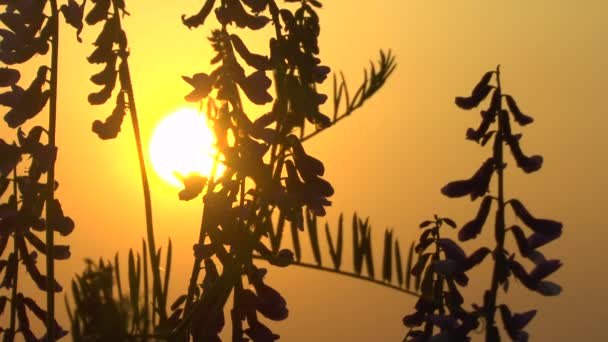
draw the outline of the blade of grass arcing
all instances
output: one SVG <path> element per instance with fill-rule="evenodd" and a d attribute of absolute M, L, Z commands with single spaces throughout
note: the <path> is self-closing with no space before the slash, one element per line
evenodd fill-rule
<path fill-rule="evenodd" d="M 142 311 L 143 329 L 142 334 L 147 334 L 149 330 L 150 316 L 149 318 L 150 310 L 149 294 L 148 279 L 148 263 L 146 243 L 145 239 L 142 239 L 143 268 L 143 279 L 144 301 Z"/>
<path fill-rule="evenodd" d="M 341 265 L 343 238 L 343 215 L 341 214 L 339 218 L 338 225 L 338 231 L 337 236 L 336 247 L 334 247 L 328 223 L 326 221 L 325 227 L 326 235 L 328 243 L 330 253 L 334 266 L 335 270 L 339 270 Z"/>
<path fill-rule="evenodd" d="M 322 263 L 318 237 L 318 232 L 317 219 L 315 215 L 308 209 L 306 209 L 306 216 L 307 226 L 310 238 L 311 246 L 316 263 L 317 263 L 320 267 Z"/>
<path fill-rule="evenodd" d="M 166 259 L 165 266 L 165 272 L 164 283 L 162 297 L 162 303 L 164 303 L 159 306 L 162 307 L 166 307 L 168 293 L 170 276 L 171 272 L 172 252 L 172 242 L 170 238 L 168 241 L 168 246 Z"/>
<path fill-rule="evenodd" d="M 400 287 L 403 286 L 403 272 L 400 248 L 399 244 L 397 240 L 395 240 L 395 247 L 394 245 L 395 251 L 395 258 L 397 274 L 397 280 Z"/>
<path fill-rule="evenodd" d="M 359 238 L 359 220 L 355 212 L 352 220 L 352 231 L 353 241 L 352 245 L 353 251 L 353 264 L 354 270 L 357 275 L 361 275 L 362 259 L 363 257 L 360 245 Z"/>
<path fill-rule="evenodd" d="M 273 254 L 275 254 L 279 252 L 279 250 L 282 240 L 284 230 L 285 222 L 285 216 L 282 212 L 279 215 L 276 231 L 272 236 L 271 242 L 271 246 Z"/>
<path fill-rule="evenodd" d="M 114 259 L 114 266 L 116 283 L 118 291 L 119 301 L 120 304 L 122 304 L 124 300 L 120 276 L 120 271 L 118 253 L 116 253 Z"/>
<path fill-rule="evenodd" d="M 290 222 L 291 231 L 292 235 L 292 239 L 295 257 L 298 262 L 301 260 L 301 247 L 299 239 L 299 232 L 297 226 L 295 222 Z"/>
<path fill-rule="evenodd" d="M 406 263 L 406 269 L 405 286 L 407 290 L 409 290 L 411 285 L 411 279 L 412 275 L 411 272 L 413 260 L 414 245 L 413 241 L 410 245 L 410 246 Z"/>
<path fill-rule="evenodd" d="M 392 237 L 392 230 L 385 230 L 384 248 L 383 253 L 383 280 L 390 282 L 392 281 L 392 261 L 393 253 L 392 248 L 393 244 Z"/>
<path fill-rule="evenodd" d="M 375 277 L 374 270 L 374 266 L 372 254 L 371 235 L 371 227 L 369 224 L 369 218 L 366 218 L 365 222 L 360 222 L 360 228 L 362 229 L 361 234 L 362 238 L 361 245 L 361 251 L 365 258 L 366 265 L 368 272 L 369 277 L 373 278 Z"/>

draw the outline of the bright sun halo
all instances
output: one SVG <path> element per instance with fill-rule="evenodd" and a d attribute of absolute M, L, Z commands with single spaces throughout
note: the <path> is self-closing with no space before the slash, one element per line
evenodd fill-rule
<path fill-rule="evenodd" d="M 150 158 L 152 166 L 162 179 L 177 187 L 182 187 L 183 183 L 175 176 L 175 172 L 184 175 L 195 172 L 208 177 L 212 170 L 214 154 L 216 150 L 214 146 L 214 136 L 206 121 L 205 114 L 200 114 L 194 109 L 182 108 L 162 119 L 155 128 L 150 144 Z M 220 162 L 216 176 L 223 170 Z"/>

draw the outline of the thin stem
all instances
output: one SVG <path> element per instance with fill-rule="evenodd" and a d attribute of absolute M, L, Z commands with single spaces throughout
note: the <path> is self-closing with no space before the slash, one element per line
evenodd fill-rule
<path fill-rule="evenodd" d="M 52 210 L 54 199 L 55 175 L 55 163 L 53 162 L 49 169 L 47 176 L 46 220 L 46 258 L 47 280 L 47 313 L 46 326 L 48 339 L 54 342 L 55 338 L 54 326 L 55 316 L 55 295 L 54 244 L 54 235 L 53 228 L 50 223 L 53 214 Z M 51 0 L 51 15 L 49 19 L 51 22 L 51 53 L 50 88 L 48 136 L 48 145 L 51 151 L 56 151 L 56 126 L 58 87 L 58 60 L 59 38 L 59 14 L 56 0 Z"/>
<path fill-rule="evenodd" d="M 395 285 L 371 278 L 363 277 L 355 273 L 338 270 L 334 268 L 329 268 L 315 264 L 303 262 L 294 261 L 290 266 L 294 266 L 308 268 L 340 275 L 349 277 L 378 285 L 392 289 L 401 292 L 414 296 L 419 297 L 420 293 L 405 289 L 396 285 Z M 266 259 L 258 255 L 253 256 L 254 259 L 263 260 L 267 261 Z"/>
<path fill-rule="evenodd" d="M 20 232 L 16 228 L 14 235 L 14 264 L 15 271 L 11 296 L 10 325 L 9 331 L 11 332 L 12 336 L 14 336 L 16 323 L 17 293 L 18 280 L 19 270 L 18 266 L 19 260 L 19 240 L 21 236 Z M 13 178 L 14 210 L 16 211 L 18 210 L 17 197 L 18 199 L 17 187 L 17 183 L 16 166 L 13 170 Z"/>
<path fill-rule="evenodd" d="M 241 342 L 243 339 L 243 330 L 242 321 L 240 316 L 238 306 L 239 308 L 239 298 L 240 294 L 243 290 L 243 284 L 242 278 L 237 281 L 237 283 L 234 288 L 233 307 L 231 311 L 232 321 L 232 342 Z"/>
<path fill-rule="evenodd" d="M 494 162 L 496 166 L 498 182 L 498 198 L 497 196 L 498 208 L 496 214 L 495 236 L 497 244 L 494 254 L 494 264 L 490 294 L 488 299 L 486 333 L 486 342 L 494 342 L 493 337 L 496 331 L 495 320 L 496 303 L 498 286 L 498 278 L 500 270 L 505 266 L 502 265 L 504 246 L 504 239 L 505 225 L 504 208 L 505 204 L 504 195 L 504 160 L 503 151 L 504 133 L 503 119 L 509 118 L 503 118 L 502 107 L 500 103 L 497 109 L 498 120 L 498 126 L 495 143 L 494 154 Z M 500 71 L 500 66 L 496 68 L 497 91 L 501 92 Z"/>
<path fill-rule="evenodd" d="M 145 210 L 146 227 L 149 253 L 153 279 L 153 294 L 158 304 L 158 311 L 160 322 L 165 322 L 167 318 L 166 313 L 166 303 L 163 299 L 160 275 L 159 261 L 156 255 L 156 247 L 154 235 L 151 197 L 151 193 L 146 168 L 142 144 L 134 93 L 131 80 L 129 65 L 127 59 L 127 48 L 125 43 L 121 42 L 120 50 L 123 56 L 124 69 L 125 75 L 124 79 L 127 83 L 122 85 L 127 93 L 129 105 L 129 110 L 133 128 L 137 151 L 143 190 Z M 119 31 L 117 32 L 122 32 L 121 22 L 115 1 L 112 1 L 113 5 L 114 13 Z"/>

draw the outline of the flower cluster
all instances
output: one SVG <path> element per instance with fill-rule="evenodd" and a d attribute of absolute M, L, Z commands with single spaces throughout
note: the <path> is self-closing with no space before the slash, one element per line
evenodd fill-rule
<path fill-rule="evenodd" d="M 403 324 L 410 329 L 405 337 L 405 341 L 427 341 L 433 338 L 451 341 L 469 341 L 468 333 L 479 326 L 476 318 L 462 308 L 464 300 L 457 285 L 465 287 L 468 283 L 468 278 L 464 273 L 481 262 L 490 252 L 488 248 L 481 248 L 467 257 L 465 253 L 459 246 L 449 239 L 440 237 L 440 229 L 444 224 L 455 230 L 456 226 L 454 221 L 448 218 L 441 218 L 435 215 L 434 220 L 428 220 L 421 223 L 419 228 L 424 229 L 415 248 L 419 256 L 418 260 L 411 270 L 411 274 L 416 277 L 416 288 L 421 290 L 421 295 L 415 306 L 415 312 L 404 317 Z M 434 246 L 434 250 L 428 250 Z M 437 331 L 433 331 L 436 326 Z"/>
<path fill-rule="evenodd" d="M 199 72 L 181 78 L 193 88 L 184 98 L 189 102 L 207 103 L 207 117 L 216 135 L 217 161 L 226 165 L 223 175 L 216 179 L 208 179 L 195 174 L 183 178 L 184 186 L 179 198 L 190 200 L 202 194 L 204 204 L 201 237 L 194 247 L 195 261 L 188 295 L 184 303 L 183 313 L 173 335 L 180 336 L 180 329 L 187 329 L 195 339 L 215 340 L 223 325 L 222 308 L 229 292 L 233 291 L 235 300 L 232 318 L 233 340 L 248 337 L 254 341 L 274 341 L 279 337 L 260 321 L 256 312 L 272 320 L 282 320 L 288 316 L 286 302 L 280 294 L 263 281 L 265 270 L 257 269 L 252 260 L 254 253 L 281 267 L 293 263 L 294 255 L 290 250 L 270 251 L 266 242 L 273 217 L 278 215 L 300 229 L 304 228 L 304 207 L 316 215 L 323 216 L 334 191 L 330 183 L 322 178 L 325 170 L 323 163 L 308 153 L 294 130 L 303 130 L 306 122 L 322 128 L 330 125 L 330 119 L 319 111 L 319 107 L 328 97 L 317 92 L 316 86 L 325 80 L 330 69 L 322 64 L 318 56 L 319 19 L 315 9 L 322 5 L 316 1 L 299 1 L 299 7 L 294 10 L 279 8 L 275 0 L 207 0 L 197 15 L 182 17 L 183 24 L 191 29 L 202 25 L 213 13 L 222 28 L 212 30 L 209 40 L 216 53 L 210 62 L 215 68 L 210 72 Z M 256 31 L 273 24 L 274 36 L 267 41 L 271 51 L 266 55 L 258 53 L 235 33 L 230 33 L 229 28 L 236 27 Z M 273 104 L 271 110 L 258 116 L 245 113 L 244 99 L 255 105 Z M 196 283 L 201 263 L 206 264 L 203 285 Z M 210 277 L 209 272 L 218 262 L 222 264 L 222 273 Z M 245 278 L 255 291 L 243 287 Z"/>
<path fill-rule="evenodd" d="M 542 167 L 543 159 L 540 155 L 526 156 L 520 146 L 522 134 L 512 132 L 511 119 L 521 127 L 533 123 L 533 118 L 521 112 L 513 97 L 502 93 L 500 82 L 500 69 L 485 74 L 468 97 L 456 97 L 455 103 L 461 108 L 468 110 L 475 108 L 487 97 L 491 98 L 489 107 L 481 112 L 482 121 L 477 129 L 469 128 L 465 137 L 476 142 L 483 146 L 493 139 L 493 152 L 491 157 L 487 159 L 471 178 L 448 183 L 440 192 L 449 197 L 461 197 L 469 195 L 472 200 L 482 198 L 479 209 L 475 217 L 460 228 L 457 238 L 462 242 L 474 239 L 481 233 L 494 203 L 496 204 L 496 215 L 494 232 L 496 244 L 493 249 L 482 247 L 466 258 L 463 250 L 453 240 L 443 240 L 439 242 L 448 259 L 438 266 L 443 275 L 456 275 L 463 279 L 464 273 L 480 262 L 489 254 L 493 255 L 494 267 L 490 289 L 485 292 L 482 306 L 475 305 L 469 316 L 475 319 L 479 317 L 486 319 L 486 341 L 499 341 L 500 337 L 495 322 L 495 312 L 500 310 L 504 328 L 510 337 L 515 340 L 526 340 L 528 335 L 523 329 L 536 314 L 536 310 L 514 315 L 506 304 L 497 304 L 497 294 L 500 286 L 507 292 L 509 285 L 509 279 L 513 276 L 527 288 L 546 296 L 558 295 L 561 291 L 559 285 L 545 279 L 562 266 L 561 262 L 555 259 L 547 260 L 539 250 L 540 247 L 558 238 L 562 231 L 562 223 L 553 220 L 536 218 L 528 210 L 519 199 L 506 200 L 504 193 L 504 171 L 507 165 L 504 154 L 504 145 L 507 145 L 517 166 L 526 173 L 536 172 Z M 529 272 L 510 250 L 505 246 L 505 236 L 510 231 L 520 255 L 533 263 L 534 268 Z M 505 211 L 509 204 L 515 215 L 532 233 L 527 233 L 518 225 L 506 226 Z M 497 180 L 497 190 L 495 195 L 490 195 L 490 181 L 495 173 Z M 489 84 L 494 76 L 496 80 L 496 85 Z M 506 102 L 508 110 L 503 109 L 503 98 Z M 497 129 L 491 130 L 493 123 L 497 123 Z"/>
<path fill-rule="evenodd" d="M 46 0 L 26 1 L 7 0 L 1 3 L 0 21 L 3 25 L 0 29 L 0 62 L 12 67 L 0 67 L 0 105 L 9 108 L 2 117 L 10 128 L 16 129 L 16 141 L 9 143 L 0 137 L 0 196 L 6 200 L 0 204 L 0 257 L 9 247 L 9 239 L 13 239 L 13 251 L 0 260 L 0 271 L 4 271 L 0 286 L 12 290 L 10 297 L 0 295 L 0 306 L 3 312 L 6 303 L 10 302 L 10 325 L 3 328 L 3 340 L 12 341 L 20 333 L 25 341 L 38 341 L 31 329 L 29 317 L 31 313 L 48 326 L 43 340 L 58 339 L 68 334 L 54 321 L 54 307 L 47 301 L 49 307 L 45 310 L 32 299 L 18 290 L 19 262 L 24 265 L 27 273 L 40 290 L 47 292 L 48 297 L 53 298 L 53 293 L 61 291 L 63 287 L 54 280 L 54 261 L 70 258 L 69 245 L 55 245 L 52 239 L 55 232 L 63 236 L 69 235 L 74 228 L 74 221 L 64 214 L 59 200 L 53 196 L 58 185 L 54 175 L 54 167 L 58 149 L 55 144 L 56 99 L 57 74 L 56 65 L 58 24 L 60 11 L 68 24 L 78 29 L 78 34 L 82 28 L 82 7 L 72 0 L 58 9 L 55 0 L 49 4 Z M 32 80 L 25 86 L 20 85 L 22 78 L 18 67 L 39 55 L 46 55 L 51 50 L 52 56 L 50 65 L 40 64 Z M 49 127 L 34 125 L 27 132 L 22 125 L 36 118 L 49 104 Z M 39 252 L 46 256 L 47 276 L 40 271 Z M 46 232 L 46 240 L 41 239 L 40 232 Z"/>

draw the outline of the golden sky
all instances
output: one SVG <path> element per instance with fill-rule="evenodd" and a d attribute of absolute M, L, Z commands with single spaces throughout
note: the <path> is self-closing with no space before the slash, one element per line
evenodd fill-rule
<path fill-rule="evenodd" d="M 399 66 L 380 93 L 350 117 L 306 144 L 307 152 L 325 162 L 327 178 L 337 190 L 327 217 L 334 225 L 340 212 L 371 217 L 378 253 L 384 228 L 392 227 L 404 246 L 418 235 L 417 224 L 435 213 L 452 218 L 461 225 L 472 218 L 479 203 L 443 197 L 438 190 L 449 181 L 468 178 L 491 151 L 464 139 L 466 128 L 478 125 L 478 113 L 459 110 L 453 103 L 454 96 L 467 94 L 483 73 L 501 64 L 504 91 L 516 97 L 522 110 L 535 118 L 535 123 L 522 129 L 524 152 L 544 155 L 543 170 L 530 176 L 513 167 L 507 168 L 506 196 L 521 199 L 534 215 L 563 221 L 564 236 L 544 249 L 547 256 L 562 259 L 564 266 L 551 278 L 565 288 L 560 297 L 544 298 L 514 286 L 505 299 L 515 311 L 540 309 L 529 330 L 533 341 L 599 340 L 605 334 L 602 322 L 608 321 L 605 266 L 608 262 L 604 194 L 608 192 L 608 147 L 603 130 L 608 124 L 605 102 L 608 76 L 608 2 L 596 0 L 582 2 L 566 1 L 341 1 L 325 1 L 321 16 L 321 59 L 335 71 L 343 70 L 354 88 L 361 79 L 362 70 L 380 49 L 392 48 Z M 57 177 L 61 185 L 57 193 L 65 212 L 77 222 L 76 231 L 68 238 L 73 254 L 71 260 L 57 263 L 59 280 L 65 287 L 74 273 L 83 270 L 83 257 L 112 257 L 117 250 L 125 257 L 129 247 L 139 248 L 145 229 L 141 187 L 130 121 L 126 120 L 118 140 L 102 142 L 89 130 L 93 120 L 106 118 L 113 106 L 89 107 L 85 96 L 97 88 L 87 79 L 100 68 L 87 65 L 85 58 L 93 51 L 91 44 L 99 28 L 85 28 L 83 45 L 75 42 L 73 29 L 63 26 L 60 59 Z M 413 308 L 415 299 L 377 286 L 293 267 L 286 270 L 270 270 L 268 283 L 285 295 L 291 313 L 287 321 L 272 325 L 283 341 L 390 341 L 401 340 L 406 332 L 400 319 Z M 126 1 L 131 16 L 124 20 L 131 49 L 130 63 L 144 142 L 147 147 L 154 125 L 169 113 L 187 104 L 182 98 L 191 88 L 180 77 L 208 70 L 211 51 L 206 39 L 215 21 L 191 32 L 180 23 L 180 15 L 196 13 L 202 1 Z M 170 236 L 175 247 L 171 292 L 173 297 L 184 292 L 202 208 L 200 201 L 180 202 L 174 189 L 150 171 L 157 244 L 165 245 Z M 478 272 L 469 286 L 467 301 L 480 302 L 482 291 L 490 285 L 489 272 Z M 482 241 L 493 241 L 486 226 Z M 259 38 L 257 52 L 263 52 L 265 39 Z M 331 93 L 329 81 L 323 89 Z M 3 138 L 8 128 L 2 123 Z"/>

